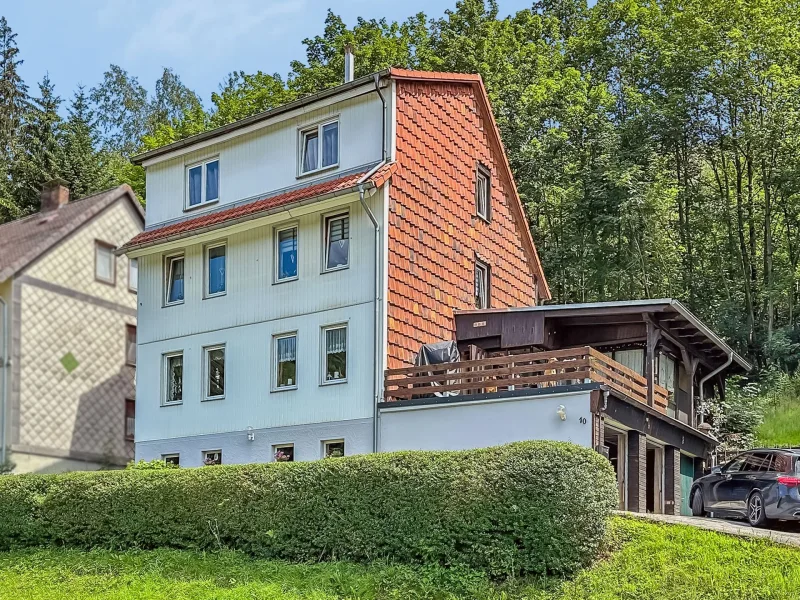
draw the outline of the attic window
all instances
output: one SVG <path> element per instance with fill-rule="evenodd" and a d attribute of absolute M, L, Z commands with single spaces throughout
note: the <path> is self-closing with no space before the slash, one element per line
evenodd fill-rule
<path fill-rule="evenodd" d="M 187 208 L 194 208 L 203 204 L 214 202 L 219 199 L 219 158 L 213 159 L 187 167 Z"/>
<path fill-rule="evenodd" d="M 299 171 L 302 176 L 319 170 L 331 168 L 337 166 L 339 162 L 339 148 L 338 119 L 319 124 L 300 131 L 300 167 Z"/>
<path fill-rule="evenodd" d="M 490 221 L 491 208 L 490 204 L 491 196 L 491 174 L 489 168 L 478 162 L 476 170 L 476 188 L 475 192 L 476 204 L 476 214 L 481 218 L 487 221 Z"/>

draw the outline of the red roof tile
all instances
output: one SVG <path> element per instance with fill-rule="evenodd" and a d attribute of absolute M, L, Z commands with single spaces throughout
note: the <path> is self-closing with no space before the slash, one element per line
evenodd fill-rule
<path fill-rule="evenodd" d="M 368 171 L 362 171 L 339 178 L 310 185 L 229 208 L 203 214 L 183 221 L 140 233 L 122 248 L 127 251 L 145 245 L 150 245 L 170 239 L 183 237 L 206 230 L 225 226 L 232 223 L 259 217 L 266 213 L 304 200 L 357 189 L 359 184 L 367 184 L 371 187 L 380 187 L 391 177 L 397 166 L 393 163 L 387 163 L 382 165 L 365 180 Z"/>

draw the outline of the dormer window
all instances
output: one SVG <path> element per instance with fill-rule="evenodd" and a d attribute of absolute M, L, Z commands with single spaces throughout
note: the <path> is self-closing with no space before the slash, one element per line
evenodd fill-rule
<path fill-rule="evenodd" d="M 300 131 L 300 176 L 317 171 L 334 167 L 339 164 L 339 149 L 338 120 L 321 123 Z"/>
<path fill-rule="evenodd" d="M 187 167 L 187 208 L 194 208 L 205 204 L 214 202 L 219 199 L 219 159 L 215 158 L 204 162 Z"/>

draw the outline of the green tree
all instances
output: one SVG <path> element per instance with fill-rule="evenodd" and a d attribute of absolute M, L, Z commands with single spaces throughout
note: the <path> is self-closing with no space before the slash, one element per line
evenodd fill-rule
<path fill-rule="evenodd" d="M 111 186 L 111 174 L 108 172 L 104 153 L 98 150 L 99 140 L 95 117 L 84 88 L 80 86 L 76 92 L 68 109 L 68 118 L 64 124 L 62 132 L 63 162 L 62 176 L 68 183 L 73 197 L 81 197 Z"/>
<path fill-rule="evenodd" d="M 18 216 L 19 210 L 13 198 L 13 185 L 10 179 L 11 164 L 16 151 L 16 139 L 22 118 L 27 106 L 28 97 L 27 88 L 18 71 L 22 61 L 19 57 L 19 51 L 16 41 L 16 35 L 11 29 L 5 17 L 0 17 L 0 223 Z"/>

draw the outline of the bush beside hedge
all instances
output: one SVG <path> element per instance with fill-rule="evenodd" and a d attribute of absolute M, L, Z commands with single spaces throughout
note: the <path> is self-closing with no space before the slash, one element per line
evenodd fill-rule
<path fill-rule="evenodd" d="M 45 545 L 116 549 L 168 547 L 197 549 L 234 548 L 262 557 L 304 561 L 339 559 L 365 562 L 380 559 L 409 563 L 459 564 L 482 569 L 495 576 L 528 573 L 569 574 L 595 557 L 618 494 L 609 462 L 590 449 L 559 442 L 522 442 L 494 448 L 454 452 L 405 452 L 357 456 L 311 462 L 220 466 L 173 470 L 134 470 L 56 475 L 20 475 L 0 478 L 0 549 Z"/>

